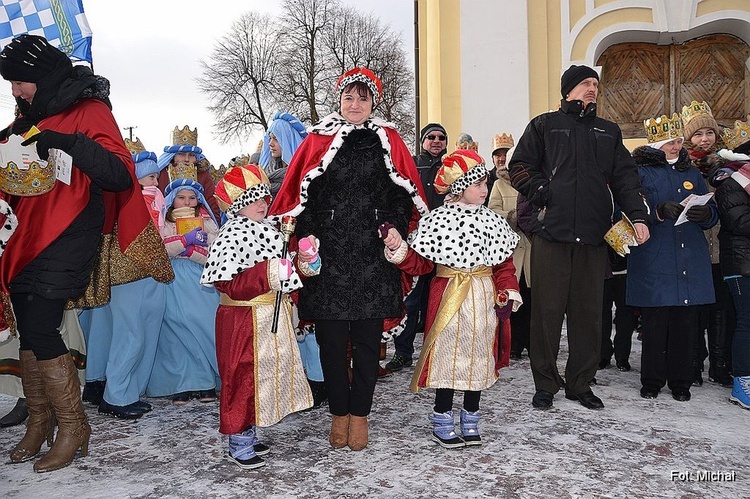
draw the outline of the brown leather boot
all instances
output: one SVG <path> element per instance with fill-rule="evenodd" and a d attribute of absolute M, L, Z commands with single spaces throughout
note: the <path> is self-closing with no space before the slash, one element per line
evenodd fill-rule
<path fill-rule="evenodd" d="M 333 448 L 341 448 L 347 445 L 349 435 L 350 415 L 340 416 L 333 415 L 329 441 Z"/>
<path fill-rule="evenodd" d="M 89 439 L 91 431 L 82 404 L 80 386 L 75 365 L 70 354 L 66 353 L 54 359 L 37 362 L 44 379 L 44 383 L 48 398 L 53 406 L 58 422 L 58 433 L 50 451 L 34 464 L 34 471 L 42 473 L 55 470 L 68 466 L 74 458 L 76 451 L 80 448 L 83 456 L 87 456 Z"/>
<path fill-rule="evenodd" d="M 31 350 L 20 350 L 19 356 L 22 378 L 22 383 L 27 402 L 29 414 L 26 433 L 22 439 L 10 453 L 10 463 L 19 463 L 27 461 L 38 455 L 45 440 L 47 440 L 48 447 L 52 447 L 54 426 L 54 415 L 45 390 L 43 379 L 36 357 Z"/>
<path fill-rule="evenodd" d="M 350 415 L 348 445 L 351 450 L 358 451 L 364 449 L 368 443 L 368 420 L 367 416 L 358 416 Z"/>

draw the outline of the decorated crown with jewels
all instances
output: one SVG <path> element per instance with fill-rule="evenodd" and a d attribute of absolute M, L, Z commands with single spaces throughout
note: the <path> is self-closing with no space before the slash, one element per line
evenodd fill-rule
<path fill-rule="evenodd" d="M 733 150 L 750 140 L 750 115 L 748 115 L 746 121 L 736 120 L 733 128 L 724 128 L 722 132 L 722 139 L 728 148 Z"/>
<path fill-rule="evenodd" d="M 136 137 L 135 141 L 128 138 L 124 139 L 125 144 L 131 155 L 131 156 L 135 156 L 140 153 L 146 151 L 146 149 L 139 138 Z"/>
<path fill-rule="evenodd" d="M 36 196 L 47 193 L 53 189 L 55 185 L 55 164 L 52 162 L 42 162 L 32 161 L 27 168 L 20 168 L 18 164 L 14 161 L 10 161 L 0 165 L 0 190 L 8 194 L 25 197 Z"/>
<path fill-rule="evenodd" d="M 198 133 L 197 126 L 195 130 L 191 130 L 187 124 L 183 129 L 175 128 L 172 135 L 173 139 L 172 143 L 177 146 L 190 145 L 197 147 Z"/>
<path fill-rule="evenodd" d="M 650 118 L 644 121 L 644 126 L 649 143 L 656 143 L 666 140 L 670 140 L 683 137 L 682 124 L 680 117 L 677 113 L 673 113 L 671 119 L 665 115 L 655 118 Z"/>
<path fill-rule="evenodd" d="M 188 179 L 198 182 L 198 172 L 195 163 L 183 163 L 170 163 L 168 166 L 168 175 L 170 182 L 179 179 Z"/>
<path fill-rule="evenodd" d="M 708 115 L 713 116 L 710 107 L 705 100 L 700 102 L 693 100 L 689 105 L 683 106 L 681 114 L 682 125 L 686 125 L 695 118 L 702 115 Z"/>

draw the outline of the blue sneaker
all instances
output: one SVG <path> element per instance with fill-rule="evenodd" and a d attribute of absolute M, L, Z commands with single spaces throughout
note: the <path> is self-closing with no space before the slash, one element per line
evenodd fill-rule
<path fill-rule="evenodd" d="M 750 376 L 745 376 L 743 377 L 734 377 L 733 384 L 733 388 L 729 400 L 734 403 L 746 409 L 750 409 Z"/>

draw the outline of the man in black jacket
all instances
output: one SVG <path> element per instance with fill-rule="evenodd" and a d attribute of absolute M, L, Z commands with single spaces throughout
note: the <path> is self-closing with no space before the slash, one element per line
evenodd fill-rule
<path fill-rule="evenodd" d="M 606 254 L 603 236 L 611 225 L 614 202 L 634 223 L 639 244 L 649 238 L 647 223 L 649 212 L 643 197 L 636 165 L 622 142 L 621 131 L 617 125 L 596 116 L 599 76 L 591 67 L 573 65 L 561 77 L 561 109 L 538 116 L 531 121 L 519 141 L 509 165 L 511 183 L 532 204 L 532 306 L 530 358 L 536 389 L 532 402 L 534 408 L 547 409 L 552 407 L 554 394 L 564 387 L 566 398 L 578 401 L 588 409 L 604 408 L 602 401 L 592 393 L 589 383 L 594 377 L 599 362 L 601 338 L 601 314 Z M 569 354 L 564 381 L 558 372 L 556 363 L 563 319 L 567 315 Z"/>
<path fill-rule="evenodd" d="M 423 321 L 427 306 L 429 282 L 434 274 L 432 273 L 420 277 L 415 287 L 406 299 L 405 304 L 407 319 L 404 329 L 394 340 L 395 350 L 393 358 L 385 365 L 386 371 L 381 371 L 381 375 L 386 375 L 412 365 L 413 361 L 412 357 L 414 350 L 413 344 L 419 324 Z M 431 123 L 422 128 L 420 135 L 422 151 L 420 155 L 413 156 L 427 200 L 429 209 L 432 210 L 442 205 L 445 195 L 438 194 L 435 190 L 433 184 L 438 170 L 442 164 L 442 158 L 447 151 L 447 133 L 444 127 L 438 123 Z"/>

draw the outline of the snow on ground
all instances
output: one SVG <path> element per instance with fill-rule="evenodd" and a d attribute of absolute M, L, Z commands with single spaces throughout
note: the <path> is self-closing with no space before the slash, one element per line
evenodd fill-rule
<path fill-rule="evenodd" d="M 595 390 L 607 407 L 600 411 L 590 411 L 558 394 L 552 411 L 533 410 L 530 402 L 534 389 L 527 357 L 502 371 L 499 382 L 481 396 L 483 446 L 448 451 L 431 442 L 427 416 L 431 411 L 434 393 L 427 390 L 414 395 L 407 389 L 412 367 L 379 381 L 370 422 L 370 444 L 364 451 L 332 450 L 327 442 L 330 417 L 324 408 L 292 415 L 274 427 L 261 429 L 262 440 L 273 448 L 264 468 L 245 472 L 223 459 L 227 438 L 218 433 L 218 405 L 195 402 L 175 408 L 166 399 L 149 399 L 155 410 L 134 423 L 101 415 L 89 404 L 86 408 L 93 430 L 88 457 L 77 457 L 69 468 L 45 474 L 34 474 L 31 463 L 7 464 L 8 453 L 23 435 L 24 427 L 0 429 L 1 477 L 0 494 L 3 498 L 56 497 L 98 498 L 151 497 L 175 498 L 268 497 L 529 497 L 730 498 L 750 497 L 749 439 L 750 413 L 728 402 L 729 389 L 707 382 L 703 387 L 693 388 L 691 402 L 676 402 L 665 389 L 655 401 L 639 398 L 640 342 L 634 341 L 631 372 L 622 373 L 613 368 L 598 372 Z M 734 481 L 700 481 L 701 473 L 708 471 L 734 476 Z M 6 414 L 16 400 L 0 395 L 0 414 Z M 454 403 L 458 409 L 461 398 L 460 391 Z"/>

